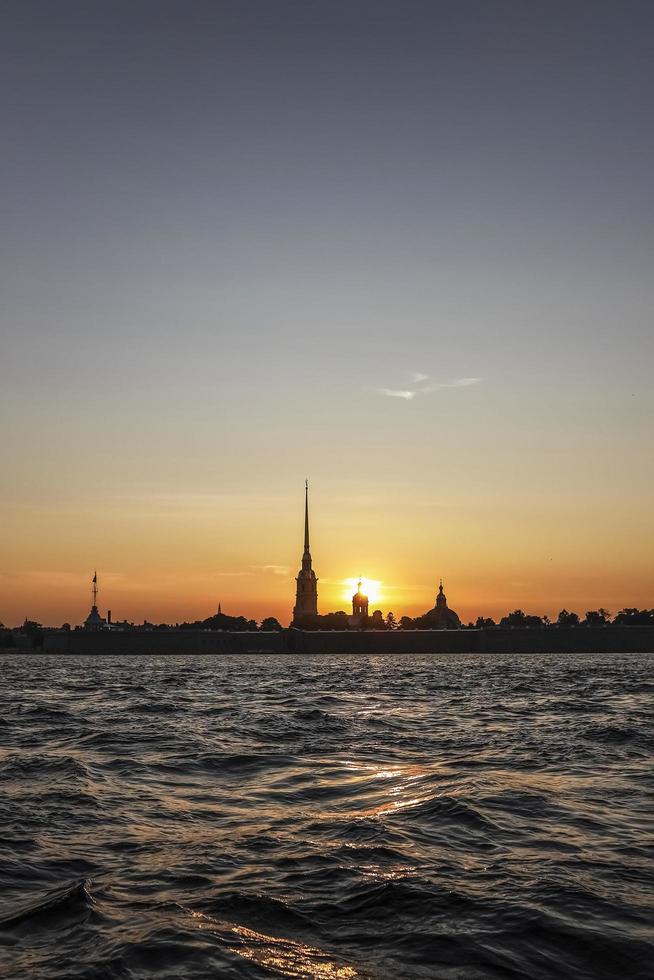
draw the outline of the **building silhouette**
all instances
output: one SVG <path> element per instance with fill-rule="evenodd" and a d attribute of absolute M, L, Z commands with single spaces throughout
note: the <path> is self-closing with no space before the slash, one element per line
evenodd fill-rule
<path fill-rule="evenodd" d="M 352 596 L 353 616 L 368 616 L 369 601 L 368 596 L 362 592 L 362 579 L 359 579 L 357 592 Z"/>
<path fill-rule="evenodd" d="M 308 629 L 341 629 L 345 628 L 358 629 L 364 628 L 375 629 L 384 629 L 384 621 L 380 611 L 375 611 L 371 617 L 369 614 L 369 598 L 363 591 L 363 579 L 359 578 L 357 590 L 352 597 L 352 613 L 349 617 L 345 613 L 329 614 L 325 617 L 318 617 L 317 590 L 318 580 L 312 567 L 309 536 L 308 480 L 305 484 L 304 542 L 304 548 L 301 568 L 296 578 L 296 596 L 291 625 Z M 461 623 L 458 614 L 448 607 L 441 578 L 434 607 L 414 620 L 405 619 L 417 629 L 460 629 Z M 342 617 L 337 626 L 333 617 Z"/>
<path fill-rule="evenodd" d="M 313 569 L 309 541 L 308 487 L 308 479 L 305 484 L 305 511 L 304 534 L 304 548 L 301 568 L 296 579 L 296 600 L 293 612 L 293 624 L 297 624 L 305 617 L 318 615 L 317 596 L 317 578 Z"/>
<path fill-rule="evenodd" d="M 84 629 L 89 630 L 99 630 L 106 627 L 107 622 L 100 614 L 98 610 L 97 603 L 98 586 L 97 577 L 97 571 L 94 571 L 94 575 L 92 581 L 92 605 L 91 610 L 84 622 Z"/>
<path fill-rule="evenodd" d="M 435 606 L 422 617 L 423 622 L 430 628 L 435 629 L 458 629 L 461 625 L 458 614 L 453 610 L 448 607 L 446 597 L 444 593 L 442 580 L 441 578 Z"/>
<path fill-rule="evenodd" d="M 362 592 L 362 580 L 359 578 L 357 591 L 352 597 L 352 615 L 349 620 L 350 626 L 360 626 L 365 624 L 368 618 L 369 602 L 369 597 Z"/>

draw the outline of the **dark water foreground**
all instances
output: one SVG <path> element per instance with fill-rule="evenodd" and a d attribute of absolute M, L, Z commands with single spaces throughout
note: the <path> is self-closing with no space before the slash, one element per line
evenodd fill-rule
<path fill-rule="evenodd" d="M 450 655 L 445 657 L 215 658 L 0 657 L 0 975 L 15 978 L 411 978 L 643 978 L 652 976 L 651 884 L 652 778 L 652 655 L 514 657 Z"/>

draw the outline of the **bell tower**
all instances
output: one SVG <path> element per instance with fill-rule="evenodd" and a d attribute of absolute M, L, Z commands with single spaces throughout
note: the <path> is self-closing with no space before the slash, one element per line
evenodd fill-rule
<path fill-rule="evenodd" d="M 369 601 L 368 596 L 362 592 L 362 579 L 359 579 L 357 592 L 352 596 L 353 618 L 363 619 L 364 620 L 368 618 Z"/>
<path fill-rule="evenodd" d="M 303 617 L 317 615 L 318 611 L 317 604 L 317 578 L 312 568 L 312 561 L 309 542 L 308 486 L 308 479 L 305 483 L 304 548 L 301 568 L 296 579 L 296 600 L 293 612 L 293 623 L 297 624 Z"/>

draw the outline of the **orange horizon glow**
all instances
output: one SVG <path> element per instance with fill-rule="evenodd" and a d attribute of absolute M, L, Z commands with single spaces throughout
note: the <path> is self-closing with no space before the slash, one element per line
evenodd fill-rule
<path fill-rule="evenodd" d="M 100 612 L 112 611 L 113 621 L 172 623 L 200 620 L 215 614 L 220 602 L 225 613 L 258 620 L 274 615 L 284 626 L 290 622 L 301 555 L 302 502 L 297 493 L 269 496 L 263 509 L 257 496 L 222 499 L 197 494 L 185 499 L 101 500 L 97 507 L 58 503 L 56 507 L 21 503 L 4 526 L 11 571 L 3 570 L 0 597 L 0 622 L 15 627 L 28 618 L 49 626 L 82 624 L 91 606 L 91 579 L 97 562 Z M 311 548 L 318 581 L 318 612 L 349 611 L 359 577 L 343 577 L 342 568 L 359 566 L 372 572 L 363 581 L 372 609 L 415 617 L 433 607 L 441 574 L 449 605 L 465 623 L 489 616 L 497 620 L 518 607 L 528 613 L 556 617 L 562 607 L 582 615 L 603 605 L 614 614 L 626 606 L 651 608 L 649 554 L 643 541 L 608 529 L 596 536 L 592 512 L 581 513 L 558 501 L 535 522 L 526 505 L 523 510 L 460 499 L 438 503 L 438 511 L 449 515 L 445 522 L 426 506 L 411 506 L 409 493 L 404 506 L 378 495 L 331 497 L 322 491 L 311 498 Z M 631 516 L 622 514 L 623 531 Z"/>

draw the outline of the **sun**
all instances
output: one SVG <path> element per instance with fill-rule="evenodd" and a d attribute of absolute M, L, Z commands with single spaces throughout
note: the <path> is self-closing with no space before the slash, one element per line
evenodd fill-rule
<path fill-rule="evenodd" d="M 370 606 L 381 601 L 381 581 L 361 576 L 362 577 L 350 578 L 344 580 L 345 590 L 343 596 L 350 604 L 353 595 L 357 592 L 359 581 L 361 581 L 361 589 L 364 594 L 368 596 Z"/>

